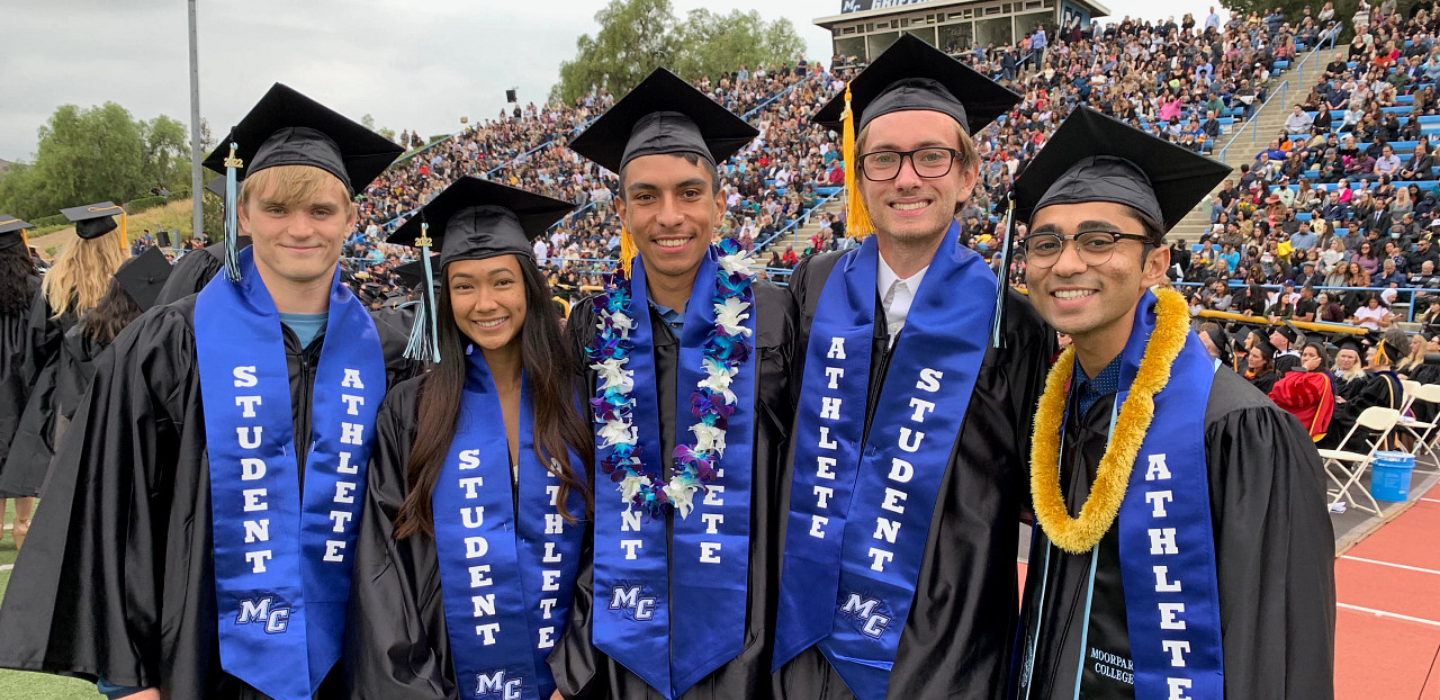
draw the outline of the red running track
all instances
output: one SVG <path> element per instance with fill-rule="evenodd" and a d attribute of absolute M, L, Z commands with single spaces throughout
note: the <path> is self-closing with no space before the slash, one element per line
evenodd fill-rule
<path fill-rule="evenodd" d="M 1337 589 L 1336 700 L 1440 700 L 1440 493 L 1439 488 L 1339 557 L 1335 567 Z M 1027 570 L 1026 563 L 1017 563 L 1022 591 Z"/>

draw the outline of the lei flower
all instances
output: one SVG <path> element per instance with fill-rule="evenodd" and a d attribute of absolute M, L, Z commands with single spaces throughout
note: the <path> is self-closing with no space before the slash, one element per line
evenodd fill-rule
<path fill-rule="evenodd" d="M 750 343 L 751 330 L 744 325 L 753 311 L 752 273 L 746 260 L 747 256 L 731 239 L 721 241 L 714 305 L 715 325 L 707 334 L 702 351 L 703 376 L 690 396 L 693 444 L 678 443 L 673 452 L 675 467 L 668 483 L 639 460 L 639 432 L 633 422 L 634 371 L 626 368 L 634 345 L 629 333 L 637 326 L 628 313 L 632 296 L 631 281 L 618 272 L 610 292 L 594 298 L 598 332 L 588 349 L 592 369 L 598 373 L 596 394 L 591 400 L 601 450 L 600 469 L 616 483 L 623 504 L 646 511 L 652 517 L 662 516 L 667 506 L 675 508 L 683 519 L 692 511 L 694 496 L 708 492 L 707 485 L 718 477 L 718 465 L 725 451 L 728 420 L 735 412 L 737 397 L 729 387 L 753 349 Z"/>

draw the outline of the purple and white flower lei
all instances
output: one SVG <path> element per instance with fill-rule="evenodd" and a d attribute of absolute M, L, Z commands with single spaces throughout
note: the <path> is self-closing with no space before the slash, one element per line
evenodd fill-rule
<path fill-rule="evenodd" d="M 638 430 L 633 421 L 634 371 L 626 368 L 634 345 L 629 333 L 637 326 L 628 313 L 632 297 L 631 280 L 618 273 L 610 291 L 595 298 L 598 333 L 588 349 L 592 367 L 598 374 L 596 394 L 591 400 L 602 453 L 599 466 L 618 486 L 622 501 L 657 518 L 668 505 L 676 508 L 683 519 L 693 508 L 693 497 L 718 476 L 718 464 L 724 453 L 728 419 L 735 411 L 736 397 L 729 385 L 753 349 L 750 330 L 745 324 L 753 308 L 752 273 L 747 263 L 748 254 L 726 239 L 721 244 L 714 305 L 715 325 L 706 336 L 702 360 L 705 376 L 691 393 L 691 415 L 698 420 L 689 428 L 696 438 L 692 444 L 679 443 L 672 454 L 676 464 L 668 484 L 663 481 L 658 470 L 648 469 L 640 459 Z"/>

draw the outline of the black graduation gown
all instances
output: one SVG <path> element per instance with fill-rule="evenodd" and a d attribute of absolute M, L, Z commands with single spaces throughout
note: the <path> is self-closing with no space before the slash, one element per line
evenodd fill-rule
<path fill-rule="evenodd" d="M 75 413 L 69 438 L 61 444 L 55 467 L 0 609 L 0 667 L 60 674 L 132 687 L 159 687 L 163 697 L 260 700 L 263 695 L 221 670 L 217 637 L 208 458 L 193 327 L 194 298 L 151 310 L 132 323 L 96 361 L 93 384 Z M 287 328 L 285 336 L 296 435 L 310 435 L 310 399 L 324 333 L 305 349 Z M 379 326 L 390 385 L 414 374 L 417 366 L 401 357 L 406 339 Z M 316 696 L 329 699 L 343 695 L 338 671 L 332 671 Z"/>
<path fill-rule="evenodd" d="M 53 383 L 53 392 L 50 397 L 44 432 L 27 432 L 22 448 L 31 458 L 16 461 L 3 475 L 4 488 L 14 493 L 29 495 L 42 495 L 44 483 L 53 460 L 56 445 L 60 444 L 76 409 L 94 374 L 93 361 L 110 343 L 87 336 L 78 322 L 64 334 L 56 362 Z M 27 420 L 38 420 L 41 415 L 38 411 L 27 414 Z M 48 459 L 38 459 L 42 455 L 48 455 Z"/>
<path fill-rule="evenodd" d="M 1325 505 L 1326 478 L 1311 438 L 1297 420 L 1232 372 L 1216 372 L 1205 412 L 1205 448 L 1216 551 L 1226 697 L 1231 699 L 1324 700 L 1333 697 L 1335 604 L 1333 531 Z M 1037 526 L 1031 553 L 1025 591 L 1025 617 L 1032 635 L 1042 580 L 1046 586 L 1029 700 L 1070 700 L 1074 695 L 1091 555 L 1071 555 L 1049 546 L 1049 572 L 1045 572 L 1045 549 L 1050 543 Z M 1118 527 L 1112 527 L 1098 547 L 1085 676 L 1086 698 L 1133 700 L 1134 686 L 1097 671 L 1089 656 L 1097 650 L 1125 661 L 1105 668 L 1122 676 L 1131 657 L 1118 550 Z M 1108 438 L 1115 394 L 1097 401 L 1082 420 L 1066 421 L 1060 479 L 1072 517 L 1087 497 Z"/>
<path fill-rule="evenodd" d="M 789 384 L 794 320 L 789 297 L 782 288 L 759 280 L 754 285 L 756 320 L 756 388 L 749 558 L 749 595 L 747 600 L 744 647 L 740 655 L 702 679 L 680 697 L 690 700 L 723 700 L 764 697 L 768 690 L 783 518 L 783 511 L 777 511 L 779 482 L 793 410 Z M 566 698 L 584 697 L 659 700 L 664 697 L 628 669 L 606 656 L 592 644 L 593 568 L 591 533 L 580 565 L 569 627 L 548 661 L 559 689 Z M 662 455 L 672 454 L 676 435 L 676 369 L 680 342 L 653 308 L 651 313 Z M 565 326 L 575 353 L 582 353 L 595 334 L 596 315 L 588 297 L 577 304 Z M 600 479 L 597 507 L 616 507 L 613 490 Z M 592 396 L 597 381 L 587 359 L 582 387 Z M 667 460 L 664 477 L 668 478 L 671 469 Z M 667 518 L 667 538 L 672 535 Z M 636 383 L 652 380 L 636 377 Z"/>
<path fill-rule="evenodd" d="M 0 466 L 5 463 L 11 442 L 19 425 L 29 392 L 29 386 L 24 366 L 26 352 L 28 345 L 28 314 L 22 313 L 0 315 Z M 39 289 L 39 278 L 30 278 L 28 285 L 32 300 Z M 5 497 L 4 493 L 0 491 L 0 497 Z"/>
<path fill-rule="evenodd" d="M 1341 442 L 1350 434 L 1363 410 L 1375 405 L 1400 410 L 1404 399 L 1403 386 L 1393 372 L 1382 372 L 1368 371 L 1365 378 L 1352 381 L 1337 388 L 1337 393 L 1347 400 L 1343 404 L 1338 400 L 1327 435 L 1320 443 L 1321 448 L 1358 450 L 1362 452 L 1369 452 L 1365 441 L 1368 436 L 1358 434 L 1342 446 Z"/>
<path fill-rule="evenodd" d="M 0 493 L 22 496 L 36 496 L 54 454 L 54 433 L 56 422 L 55 395 L 59 366 L 59 358 L 64 336 L 79 321 L 79 316 L 71 311 L 52 319 L 53 311 L 43 292 L 37 287 L 30 309 L 27 327 L 28 343 L 23 368 L 29 388 L 24 409 L 9 448 L 4 467 L 0 469 Z"/>
<path fill-rule="evenodd" d="M 1268 395 L 1273 388 L 1274 384 L 1280 379 L 1282 373 L 1275 369 L 1271 369 L 1253 377 L 1246 377 L 1246 380 L 1263 394 Z"/>
<path fill-rule="evenodd" d="M 215 243 L 201 249 L 188 252 L 173 264 L 171 271 L 157 298 L 156 305 L 166 305 L 200 291 L 217 274 L 224 269 L 224 243 Z M 250 245 L 250 238 L 242 235 L 238 241 L 237 251 Z"/>
<path fill-rule="evenodd" d="M 942 698 L 1003 698 L 1017 616 L 1018 517 L 1026 500 L 1031 417 L 1056 347 L 1055 333 L 1045 326 L 1023 295 L 1008 291 L 1004 352 L 988 348 L 938 495 L 912 606 L 901 637 L 886 696 L 895 700 Z M 854 695 L 816 647 L 810 647 L 775 674 L 775 697 L 791 700 L 852 700 Z M 841 254 L 833 253 L 804 260 L 791 277 L 790 290 L 796 299 L 800 322 L 796 338 L 796 377 L 801 377 L 809 331 L 823 287 Z M 891 356 L 887 327 L 877 292 L 875 332 L 867 404 L 867 431 Z M 788 510 L 793 453 L 786 471 L 781 510 Z M 993 297 L 963 302 L 993 304 Z M 990 328 L 974 331 L 989 337 Z"/>

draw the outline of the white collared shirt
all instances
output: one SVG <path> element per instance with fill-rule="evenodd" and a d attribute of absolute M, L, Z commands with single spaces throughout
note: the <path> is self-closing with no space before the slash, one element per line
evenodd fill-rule
<path fill-rule="evenodd" d="M 928 265 L 908 278 L 902 279 L 891 269 L 884 259 L 883 255 L 878 255 L 877 291 L 881 297 L 888 328 L 889 346 L 893 348 L 894 343 L 905 323 L 908 313 L 925 274 L 928 270 Z"/>

